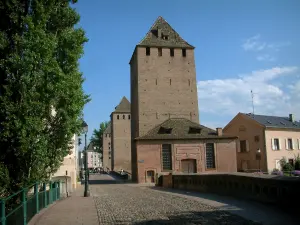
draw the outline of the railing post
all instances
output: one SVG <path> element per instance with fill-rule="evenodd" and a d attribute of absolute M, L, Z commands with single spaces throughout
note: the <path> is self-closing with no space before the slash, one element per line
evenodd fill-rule
<path fill-rule="evenodd" d="M 53 203 L 52 202 L 52 198 L 53 200 L 52 195 L 52 189 L 53 191 L 52 187 L 52 183 L 50 180 L 49 185 L 49 204 Z"/>
<path fill-rule="evenodd" d="M 23 224 L 26 225 L 27 223 L 27 206 L 26 197 L 26 193 L 27 191 L 25 187 L 22 192 L 22 196 L 23 212 Z"/>
<path fill-rule="evenodd" d="M 0 211 L 1 209 L 0 213 L 1 211 L 0 217 L 1 221 L 1 225 L 6 225 L 6 221 L 5 208 L 5 200 L 0 200 L 0 204 L 1 208 Z"/>
<path fill-rule="evenodd" d="M 61 184 L 60 186 L 60 181 L 58 181 L 58 199 L 60 199 L 60 188 Z"/>
<path fill-rule="evenodd" d="M 39 213 L 39 191 L 38 187 L 39 183 L 37 183 L 39 182 L 35 183 L 34 190 L 36 205 L 36 213 Z"/>
<path fill-rule="evenodd" d="M 47 208 L 47 193 L 46 188 L 47 190 L 46 185 L 46 183 L 43 183 L 44 199 L 44 203 L 45 202 L 44 208 Z"/>

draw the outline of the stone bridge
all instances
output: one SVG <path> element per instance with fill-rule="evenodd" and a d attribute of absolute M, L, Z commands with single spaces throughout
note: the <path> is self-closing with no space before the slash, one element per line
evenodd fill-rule
<path fill-rule="evenodd" d="M 156 224 L 176 224 L 180 225 L 189 224 L 204 224 L 211 225 L 228 224 L 232 225 L 249 224 L 268 224 L 273 225 L 292 224 L 297 224 L 294 218 L 287 213 L 284 213 L 277 208 L 259 203 L 206 193 L 190 192 L 157 187 L 150 185 L 133 184 L 118 180 L 108 175 L 91 175 L 90 180 L 90 185 L 91 197 L 83 198 L 83 184 L 70 197 L 57 202 L 41 212 L 30 221 L 29 225 L 49 225 L 53 224 L 57 225 L 70 224 L 74 225 L 119 224 L 133 224 L 137 225 Z"/>

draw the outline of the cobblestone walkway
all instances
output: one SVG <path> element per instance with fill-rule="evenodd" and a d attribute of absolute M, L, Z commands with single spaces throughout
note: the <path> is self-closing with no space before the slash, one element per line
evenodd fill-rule
<path fill-rule="evenodd" d="M 218 210 L 212 207 L 194 200 L 181 197 L 153 190 L 149 187 L 142 187 L 138 185 L 122 184 L 104 184 L 100 185 L 90 185 L 93 195 L 97 210 L 100 224 L 133 224 L 137 225 L 156 224 L 173 224 L 183 225 L 202 224 L 213 225 L 226 224 L 235 225 L 257 224 L 227 212 Z M 101 183 L 110 183 L 108 176 L 106 181 L 102 180 Z"/>
<path fill-rule="evenodd" d="M 97 225 L 146 225 L 150 224 L 187 225 L 249 225 L 260 224 L 275 225 L 280 224 L 292 225 L 298 223 L 290 223 L 286 217 L 280 217 L 282 213 L 278 213 L 253 203 L 246 203 L 242 206 L 242 201 L 227 200 L 226 204 L 220 201 L 221 197 L 215 196 L 216 200 L 209 200 L 209 196 L 203 196 L 189 195 L 184 192 L 158 190 L 157 188 L 145 185 L 129 184 L 118 181 L 107 175 L 91 175 L 90 182 L 91 197 L 87 198 L 82 197 L 83 191 L 83 185 L 70 197 L 50 207 L 43 214 L 37 215 L 29 225 Z M 264 223 L 257 223 L 244 218 L 258 219 Z M 238 209 L 233 206 L 238 206 L 238 201 L 242 209 Z M 237 213 L 239 211 L 244 213 Z"/>

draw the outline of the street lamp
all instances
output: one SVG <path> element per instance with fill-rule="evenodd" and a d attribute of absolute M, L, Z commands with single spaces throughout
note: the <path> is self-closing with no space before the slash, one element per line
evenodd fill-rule
<path fill-rule="evenodd" d="M 258 147 L 257 151 L 256 158 L 259 162 L 259 172 L 260 170 L 260 165 L 261 155 L 261 151 Z"/>
<path fill-rule="evenodd" d="M 88 179 L 88 170 L 87 166 L 88 168 L 87 161 L 87 138 L 88 126 L 86 122 L 84 121 L 83 120 L 82 126 L 85 137 L 85 148 L 84 146 L 85 155 L 84 153 L 85 159 L 84 165 L 85 169 L 85 182 L 84 193 L 84 197 L 89 197 L 90 195 Z"/>

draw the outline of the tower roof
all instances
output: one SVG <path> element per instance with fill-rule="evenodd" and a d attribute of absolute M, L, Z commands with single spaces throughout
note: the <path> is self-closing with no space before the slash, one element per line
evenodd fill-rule
<path fill-rule="evenodd" d="M 168 23 L 165 19 L 160 16 L 159 16 L 146 35 L 142 40 L 137 46 L 159 47 L 190 48 L 194 48 L 193 46 L 189 44 L 182 38 L 180 36 Z"/>
<path fill-rule="evenodd" d="M 118 112 L 119 113 L 130 113 L 131 109 L 131 107 L 130 103 L 126 97 L 124 96 L 120 102 L 118 106 L 116 106 L 114 111 L 112 112 L 114 113 Z"/>

